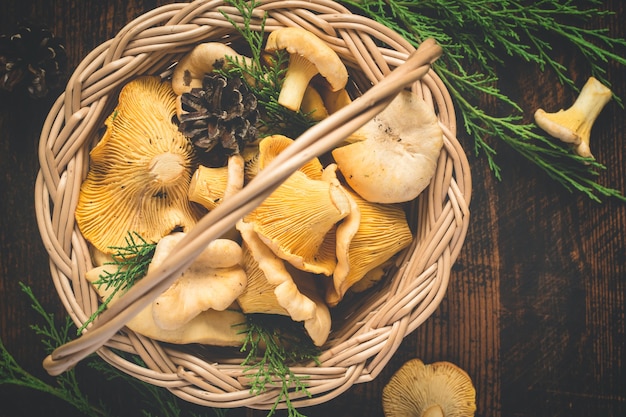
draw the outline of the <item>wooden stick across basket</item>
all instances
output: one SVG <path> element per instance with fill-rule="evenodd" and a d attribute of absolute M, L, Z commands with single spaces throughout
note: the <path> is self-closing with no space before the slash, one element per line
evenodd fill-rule
<path fill-rule="evenodd" d="M 234 350 L 232 357 L 208 357 L 189 346 L 173 346 L 148 339 L 123 327 L 126 322 L 170 285 L 180 271 L 184 270 L 207 243 L 216 238 L 257 205 L 306 160 L 326 152 L 383 109 L 401 89 L 409 87 L 435 109 L 444 133 L 444 144 L 431 185 L 411 204 L 410 221 L 416 230 L 414 242 L 400 257 L 398 266 L 382 285 L 333 323 L 333 331 L 320 356 L 320 364 L 293 367 L 294 374 L 307 376 L 310 398 L 297 392 L 289 398 L 296 407 L 316 405 L 334 398 L 353 385 L 373 380 L 392 357 L 403 338 L 423 323 L 437 307 L 445 294 L 452 265 L 460 252 L 468 227 L 471 184 L 468 162 L 457 139 L 453 105 L 449 93 L 429 66 L 442 52 L 433 40 L 424 41 L 417 51 L 407 40 L 380 24 L 351 12 L 333 1 L 262 0 L 257 10 L 256 30 L 266 12 L 266 33 L 284 26 L 301 26 L 325 40 L 342 58 L 363 96 L 306 132 L 272 162 L 271 174 L 260 175 L 238 194 L 206 215 L 181 243 L 180 248 L 159 273 L 149 274 L 112 306 L 78 339 L 58 348 L 43 364 L 51 374 L 61 373 L 94 351 L 115 367 L 147 383 L 167 388 L 181 398 L 200 405 L 223 408 L 246 407 L 265 409 L 272 408 L 281 390 L 272 388 L 260 395 L 253 395 L 246 383 L 241 354 Z M 80 327 L 98 307 L 98 297 L 83 275 L 92 267 L 88 246 L 73 220 L 80 186 L 88 170 L 89 154 L 105 117 L 111 112 L 121 86 L 138 75 L 162 73 L 199 42 L 227 40 L 237 33 L 224 14 L 241 23 L 237 10 L 221 1 L 200 0 L 190 3 L 175 3 L 152 10 L 129 23 L 117 36 L 94 49 L 79 65 L 46 120 L 40 139 L 39 156 L 41 167 L 35 187 L 36 212 L 42 238 L 50 257 L 51 274 L 58 294 L 74 322 Z M 129 359 L 129 355 L 139 356 L 145 367 Z"/>

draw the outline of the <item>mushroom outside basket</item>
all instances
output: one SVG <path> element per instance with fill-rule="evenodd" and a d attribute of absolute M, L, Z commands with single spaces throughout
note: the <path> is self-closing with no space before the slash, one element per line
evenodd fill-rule
<path fill-rule="evenodd" d="M 380 373 L 403 339 L 430 316 L 444 297 L 452 265 L 458 256 L 468 228 L 471 185 L 468 163 L 456 136 L 454 108 L 448 91 L 426 61 L 407 40 L 380 24 L 352 13 L 342 6 L 327 0 L 300 1 L 262 0 L 255 12 L 257 27 L 266 12 L 266 33 L 283 26 L 301 26 L 326 41 L 345 63 L 352 81 L 368 100 L 355 100 L 346 108 L 315 126 L 295 141 L 289 160 L 283 161 L 280 171 L 246 187 L 222 208 L 209 212 L 191 232 L 180 250 L 159 273 L 145 277 L 108 310 L 80 337 L 55 351 L 45 363 L 51 375 L 65 371 L 93 351 L 110 364 L 147 383 L 166 388 L 184 400 L 205 406 L 224 408 L 244 407 L 270 409 L 280 394 L 279 386 L 258 395 L 251 394 L 239 350 L 207 349 L 191 345 L 170 345 L 153 340 L 123 328 L 130 318 L 168 287 L 172 278 L 192 261 L 200 248 L 217 237 L 258 204 L 297 167 L 300 159 L 323 153 L 381 110 L 401 88 L 409 87 L 434 108 L 443 131 L 444 142 L 435 173 L 428 187 L 408 207 L 408 218 L 416 237 L 409 248 L 404 250 L 384 281 L 351 305 L 340 304 L 333 312 L 333 328 L 316 365 L 293 367 L 294 374 L 306 376 L 310 398 L 298 392 L 289 398 L 296 408 L 320 404 L 341 394 L 354 384 L 371 381 Z M 114 107 L 121 87 L 136 76 L 162 74 L 198 43 L 210 41 L 233 42 L 238 34 L 224 14 L 241 23 L 237 10 L 221 1 L 203 1 L 165 5 L 134 19 L 113 38 L 94 49 L 76 69 L 65 90 L 53 106 L 43 128 L 39 150 L 41 168 L 35 187 L 36 210 L 41 235 L 49 255 L 53 282 L 66 309 L 78 327 L 98 308 L 98 296 L 84 277 L 92 265 L 88 245 L 76 225 L 74 215 L 80 187 L 89 169 L 89 151 L 99 137 L 99 130 Z M 131 358 L 138 355 L 144 367 Z"/>

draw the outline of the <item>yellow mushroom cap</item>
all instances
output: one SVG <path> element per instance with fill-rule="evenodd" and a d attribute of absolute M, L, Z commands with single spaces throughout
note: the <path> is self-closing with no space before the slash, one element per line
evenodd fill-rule
<path fill-rule="evenodd" d="M 350 213 L 346 218 L 337 228 L 337 265 L 333 273 L 332 285 L 327 288 L 326 301 L 331 307 L 337 305 L 343 298 L 346 292 L 363 278 L 367 273 L 383 264 L 413 241 L 413 236 L 407 222 L 405 213 L 401 206 L 396 204 L 382 204 L 369 202 L 348 189 L 349 195 L 353 203 L 353 207 Z"/>
<path fill-rule="evenodd" d="M 245 268 L 249 278 L 247 287 L 237 300 L 242 309 L 246 313 L 262 313 L 286 315 L 291 317 L 295 321 L 301 321 L 314 344 L 321 347 L 326 341 L 331 331 L 331 320 L 330 311 L 321 296 L 313 276 L 301 271 L 289 271 L 285 262 L 274 254 L 270 248 L 266 246 L 255 231 L 253 225 L 241 220 L 237 225 L 243 240 Z"/>
<path fill-rule="evenodd" d="M 316 87 L 324 104 L 325 109 L 327 110 L 328 114 L 332 114 L 351 103 L 352 100 L 347 90 L 344 88 L 334 91 L 330 87 L 327 83 L 317 83 Z"/>
<path fill-rule="evenodd" d="M 328 260 L 321 250 L 328 235 L 338 222 L 348 215 L 350 207 L 345 190 L 338 182 L 311 179 L 303 171 L 296 171 L 286 180 L 260 205 L 246 219 L 252 223 L 262 240 L 281 258 L 287 261 L 297 268 L 310 272 L 331 275 L 336 261 L 333 253 Z"/>
<path fill-rule="evenodd" d="M 253 253 L 254 249 L 250 247 L 244 234 L 244 240 L 242 244 L 243 254 L 242 264 L 247 276 L 247 285 L 242 294 L 237 298 L 237 302 L 243 313 L 248 314 L 259 313 L 289 316 L 289 313 L 279 302 L 274 291 L 277 285 L 269 282 L 260 264 L 261 263 L 282 263 L 283 261 L 278 258 L 266 247 L 266 254 L 270 256 L 262 257 L 258 262 Z M 257 257 L 262 256 L 257 253 Z"/>
<path fill-rule="evenodd" d="M 193 88 L 202 88 L 202 80 L 205 74 L 211 72 L 216 68 L 225 66 L 228 58 L 235 59 L 245 59 L 228 45 L 218 42 L 199 43 L 179 61 L 172 74 L 172 86 L 174 91 L 177 95 L 181 95 L 194 89 Z"/>
<path fill-rule="evenodd" d="M 335 223 L 346 215 L 349 205 L 346 195 L 335 174 L 331 179 L 322 179 L 324 169 L 321 163 L 316 157 L 305 164 L 276 190 L 254 211 L 246 216 L 246 220 L 255 224 L 255 229 L 276 254 L 298 268 L 305 271 L 330 275 L 336 264 L 334 236 Z M 245 156 L 247 173 L 248 180 L 267 166 L 277 155 L 293 143 L 293 139 L 278 134 L 266 137 L 259 142 L 257 151 L 253 156 Z M 321 213 L 327 209 L 326 215 Z"/>
<path fill-rule="evenodd" d="M 155 242 L 178 227 L 186 231 L 195 224 L 205 211 L 188 201 L 187 196 L 194 156 L 192 146 L 172 122 L 175 110 L 175 96 L 168 82 L 163 82 L 157 77 L 145 76 L 136 79 L 125 85 L 120 94 L 118 106 L 106 121 L 107 132 L 90 153 L 90 169 L 81 188 L 75 215 L 77 223 L 83 236 L 102 252 L 111 253 L 113 247 L 123 247 L 128 232 L 135 232 L 148 242 Z"/>
<path fill-rule="evenodd" d="M 367 272 L 362 278 L 351 286 L 349 290 L 354 293 L 358 293 L 363 292 L 373 287 L 380 282 L 387 273 L 390 267 L 393 267 L 394 263 L 394 257 L 389 259 L 389 260 Z"/>
<path fill-rule="evenodd" d="M 258 157 L 257 162 L 258 170 L 262 170 L 280 153 L 294 142 L 294 140 L 283 135 L 276 134 L 266 137 L 259 142 L 258 149 Z M 313 158 L 301 167 L 298 169 L 307 175 L 307 177 L 313 179 L 321 179 L 323 170 L 323 166 L 318 158 Z"/>
<path fill-rule="evenodd" d="M 278 103 L 294 111 L 298 111 L 307 86 L 312 78 L 318 73 L 326 79 L 334 92 L 346 86 L 348 78 L 347 69 L 337 54 L 328 44 L 308 30 L 297 27 L 283 27 L 272 32 L 268 37 L 265 50 L 269 52 L 280 50 L 286 50 L 290 55 L 290 60 L 279 96 Z"/>
<path fill-rule="evenodd" d="M 329 116 L 329 112 L 325 105 L 324 101 L 320 93 L 311 84 L 306 88 L 301 105 L 301 109 L 302 113 L 306 114 L 312 120 L 316 121 L 320 121 L 324 119 Z"/>
<path fill-rule="evenodd" d="M 437 362 L 426 366 L 420 359 L 412 359 L 404 364 L 392 377 L 383 390 L 382 402 L 385 417 L 404 417 L 408 416 L 427 417 L 470 417 L 474 416 L 476 409 L 475 399 L 476 393 L 470 377 L 466 372 L 449 362 Z"/>

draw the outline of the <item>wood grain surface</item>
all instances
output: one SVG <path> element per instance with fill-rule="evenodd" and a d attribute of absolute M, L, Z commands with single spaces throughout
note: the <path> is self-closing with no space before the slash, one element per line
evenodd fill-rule
<path fill-rule="evenodd" d="M 337 398 L 325 404 L 301 410 L 306 416 L 382 416 L 381 390 L 393 373 L 407 360 L 418 357 L 425 362 L 450 361 L 468 371 L 477 388 L 477 417 L 626 416 L 626 204 L 611 198 L 598 205 L 580 194 L 570 193 L 496 138 L 488 139 L 497 152 L 497 162 L 502 168 L 502 180 L 495 179 L 484 157 L 474 155 L 470 138 L 461 131 L 459 138 L 467 150 L 473 175 L 472 218 L 466 243 L 453 270 L 447 295 L 431 319 L 406 338 L 381 375 L 373 382 L 356 385 Z M 36 101 L 0 93 L 0 337 L 13 356 L 32 374 L 54 384 L 41 365 L 46 352 L 30 325 L 42 323 L 18 283 L 29 285 L 45 308 L 61 322 L 65 313 L 50 280 L 47 255 L 40 240 L 35 218 L 33 190 L 37 169 L 37 145 L 43 121 L 54 98 Z M 0 10 L 0 32 L 8 33 L 16 20 L 25 16 L 43 22 L 64 40 L 72 69 L 89 51 L 111 37 L 129 20 L 168 1 L 130 0 L 3 0 Z M 553 75 L 514 59 L 498 68 L 499 87 L 521 105 L 528 122 L 536 108 L 557 109 L 571 105 L 576 94 L 562 87 Z M 624 108 L 614 100 L 604 108 L 592 130 L 592 152 L 607 168 L 597 179 L 603 185 L 626 192 L 626 120 Z M 25 388 L 0 385 L 0 417 L 80 416 L 78 411 L 52 396 Z M 76 372 L 85 390 L 96 401 L 102 398 L 117 415 L 125 415 L 139 399 L 125 384 L 103 381 L 100 373 L 80 364 Z M 604 25 L 613 37 L 625 37 L 626 4 L 620 0 L 611 0 L 602 6 L 616 14 L 588 22 L 588 26 Z M 577 85 L 582 86 L 591 73 L 583 58 L 562 47 L 553 53 L 566 66 Z M 617 96 L 626 102 L 626 68 L 610 62 L 607 75 Z M 264 411 L 229 409 L 227 416 L 266 416 Z M 481 105 L 489 112 L 498 114 L 504 111 L 487 98 Z M 198 410 L 190 406 L 180 416 Z M 206 408 L 200 415 L 215 415 Z"/>

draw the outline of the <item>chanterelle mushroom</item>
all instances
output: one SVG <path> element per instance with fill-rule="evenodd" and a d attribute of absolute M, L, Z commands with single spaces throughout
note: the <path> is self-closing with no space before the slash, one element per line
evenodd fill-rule
<path fill-rule="evenodd" d="M 193 147 L 172 122 L 175 111 L 175 96 L 168 82 L 162 82 L 159 77 L 145 76 L 136 79 L 125 85 L 120 93 L 118 106 L 105 122 L 107 129 L 103 137 L 91 151 L 89 172 L 81 188 L 75 215 L 77 223 L 83 236 L 102 252 L 111 253 L 113 247 L 122 247 L 129 232 L 135 232 L 148 242 L 156 242 L 176 228 L 186 230 L 195 224 L 204 212 L 202 208 L 190 202 L 187 197 L 193 163 Z"/>
<path fill-rule="evenodd" d="M 209 210 L 212 210 L 223 201 L 226 189 L 228 184 L 229 174 L 227 166 L 217 167 L 208 167 L 203 165 L 199 165 L 192 177 L 189 188 L 188 194 L 189 200 L 198 203 L 202 205 Z"/>
<path fill-rule="evenodd" d="M 332 114 L 351 103 L 352 101 L 346 89 L 344 88 L 334 91 L 330 89 L 330 86 L 326 83 L 316 83 L 316 87 L 318 90 L 328 114 Z"/>
<path fill-rule="evenodd" d="M 330 258 L 324 255 L 323 249 L 328 235 L 335 227 L 337 223 L 348 215 L 350 206 L 346 191 L 337 181 L 333 182 L 310 179 L 303 171 L 296 171 L 286 180 L 247 217 L 247 221 L 253 223 L 255 230 L 276 255 L 287 261 L 297 268 L 310 272 L 330 275 L 336 263 L 335 255 L 330 253 Z"/>
<path fill-rule="evenodd" d="M 229 239 L 216 239 L 207 245 L 203 251 L 171 286 L 154 300 L 152 304 L 152 312 L 155 323 L 160 327 L 166 330 L 173 330 L 187 323 L 202 312 L 210 309 L 220 311 L 228 309 L 246 287 L 247 279 L 246 274 L 241 265 L 242 259 L 242 251 L 240 246 L 235 242 Z M 180 232 L 166 236 L 158 242 L 148 272 L 160 266 L 170 255 L 172 251 L 184 236 L 184 233 Z"/>
<path fill-rule="evenodd" d="M 265 50 L 269 52 L 280 50 L 286 50 L 290 55 L 290 59 L 278 100 L 279 104 L 294 111 L 298 111 L 307 86 L 313 77 L 318 73 L 324 77 L 330 85 L 332 90 L 335 91 L 345 87 L 348 79 L 347 69 L 335 51 L 320 38 L 305 29 L 296 27 L 283 27 L 272 32 L 268 37 Z"/>
<path fill-rule="evenodd" d="M 168 343 L 181 344 L 198 343 L 219 346 L 239 346 L 245 341 L 241 325 L 247 320 L 242 312 L 234 309 L 229 309 L 222 311 L 218 311 L 210 309 L 200 313 L 188 322 L 175 329 L 167 330 L 157 325 L 153 319 L 152 304 L 141 311 L 126 324 L 129 329 L 146 337 Z M 108 298 L 114 290 L 112 286 L 94 284 L 101 275 L 114 274 L 118 266 L 111 264 L 106 264 L 87 271 L 86 277 L 93 285 L 99 296 L 104 299 Z M 110 305 L 114 304 L 120 296 L 119 291 L 114 297 Z"/>
<path fill-rule="evenodd" d="M 217 167 L 198 166 L 191 179 L 188 192 L 188 196 L 191 201 L 198 203 L 202 205 L 209 210 L 212 210 L 219 204 L 242 189 L 244 184 L 245 162 L 241 154 L 237 154 L 229 157 L 227 166 Z"/>
<path fill-rule="evenodd" d="M 388 107 L 366 124 L 349 138 L 353 143 L 333 149 L 332 154 L 347 183 L 362 197 L 368 201 L 380 203 L 396 203 L 409 201 L 415 198 L 426 188 L 435 172 L 437 162 L 443 143 L 443 134 L 434 111 L 417 95 L 408 91 L 403 91 L 390 103 Z"/>
<path fill-rule="evenodd" d="M 316 283 L 312 276 L 306 276 L 298 281 L 297 275 L 289 273 L 283 260 L 277 257 L 261 240 L 251 224 L 241 221 L 236 226 L 241 233 L 247 255 L 246 268 L 249 276 L 254 274 L 254 281 L 238 299 L 239 304 L 245 313 L 264 313 L 288 315 L 295 321 L 302 321 L 307 332 L 316 346 L 322 346 L 326 341 L 331 331 L 331 318 L 329 310 L 317 290 Z"/>
<path fill-rule="evenodd" d="M 309 85 L 306 89 L 301 104 L 301 109 L 303 113 L 308 115 L 312 120 L 316 121 L 320 121 L 328 117 L 329 113 L 326 107 L 321 95 L 313 86 Z"/>
<path fill-rule="evenodd" d="M 279 154 L 294 142 L 294 140 L 283 135 L 276 134 L 276 135 L 267 136 L 260 141 L 258 147 L 258 156 L 257 160 L 258 170 L 262 170 Z M 298 169 L 305 173 L 308 178 L 315 179 L 322 179 L 323 166 L 318 158 L 313 158 Z"/>
<path fill-rule="evenodd" d="M 471 380 L 467 373 L 450 362 L 437 362 L 426 366 L 420 359 L 412 359 L 405 363 L 392 377 L 383 390 L 382 399 L 383 410 L 386 417 L 469 417 L 474 416 L 476 409 L 475 399 L 476 393 Z"/>
<path fill-rule="evenodd" d="M 337 228 L 336 239 L 337 266 L 333 272 L 333 279 L 327 290 L 326 301 L 329 306 L 336 306 L 343 298 L 348 289 L 360 281 L 368 272 L 384 263 L 412 242 L 413 236 L 407 222 L 405 213 L 400 205 L 372 203 L 361 198 L 355 193 L 348 191 L 353 206 L 349 214 Z"/>
<path fill-rule="evenodd" d="M 573 144 L 575 152 L 580 156 L 593 158 L 589 145 L 590 139 L 590 134 L 593 124 L 601 111 L 611 98 L 612 94 L 611 90 L 598 81 L 595 77 L 590 77 L 582 89 L 578 97 L 570 108 L 564 110 L 562 109 L 554 113 L 548 113 L 542 109 L 538 109 L 534 115 L 535 121 L 539 127 L 552 136 L 559 139 L 564 142 Z"/>
<path fill-rule="evenodd" d="M 323 166 L 317 158 L 313 158 L 287 179 L 260 205 L 245 218 L 254 225 L 255 230 L 276 255 L 290 263 L 297 268 L 310 272 L 330 275 L 335 266 L 334 242 L 329 239 L 337 223 L 349 214 L 350 204 L 345 189 L 339 182 L 334 172 L 330 173 L 323 179 Z M 256 166 L 259 171 L 263 170 L 272 159 L 294 141 L 282 135 L 274 135 L 264 138 L 259 144 L 259 154 L 256 159 Z"/>

